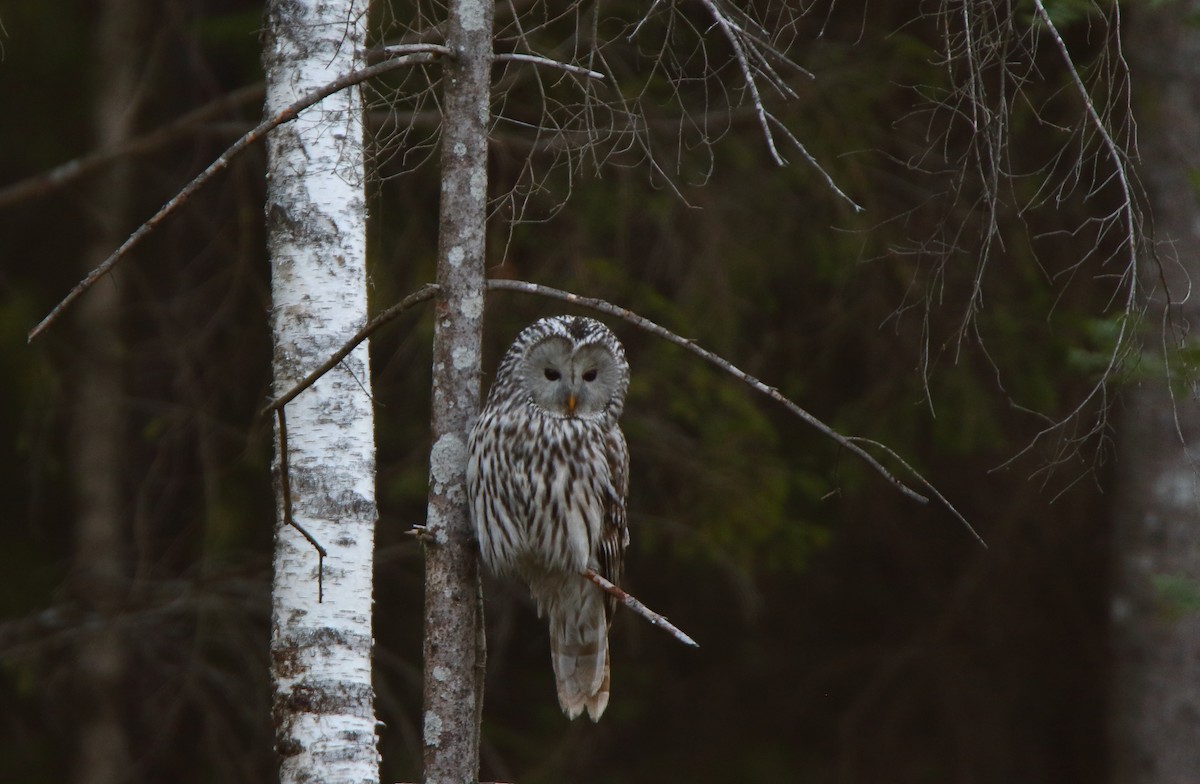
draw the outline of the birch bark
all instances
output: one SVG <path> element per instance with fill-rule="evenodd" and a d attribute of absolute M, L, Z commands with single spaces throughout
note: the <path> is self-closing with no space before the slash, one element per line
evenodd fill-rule
<path fill-rule="evenodd" d="M 272 652 L 276 729 L 282 782 L 377 782 L 378 755 L 371 675 L 372 561 L 375 513 L 373 420 L 366 342 L 286 407 L 293 518 L 329 550 L 323 574 L 323 601 L 318 602 L 318 556 L 297 531 L 285 525 L 280 497 L 274 562 Z M 275 390 L 282 393 L 328 357 L 367 320 L 366 247 L 362 105 L 358 86 L 330 96 L 269 135 L 266 215 L 272 272 Z M 272 0 L 267 10 L 264 61 L 267 82 L 266 111 L 269 116 L 311 90 L 364 64 L 367 0 Z"/>

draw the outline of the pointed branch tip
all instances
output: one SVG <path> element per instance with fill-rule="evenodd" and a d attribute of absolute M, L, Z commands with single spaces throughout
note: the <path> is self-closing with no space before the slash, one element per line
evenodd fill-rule
<path fill-rule="evenodd" d="M 640 615 L 652 625 L 662 629 L 682 643 L 691 647 L 700 647 L 692 638 L 669 622 L 666 617 L 651 610 L 633 596 L 591 569 L 585 569 L 581 574 L 587 579 L 597 585 L 600 589 L 613 596 L 636 613 Z"/>
<path fill-rule="evenodd" d="M 566 63 L 542 56 L 519 53 L 496 53 L 493 58 L 494 62 L 521 62 L 555 68 L 572 74 L 600 80 L 606 79 L 605 74 L 584 67 Z"/>

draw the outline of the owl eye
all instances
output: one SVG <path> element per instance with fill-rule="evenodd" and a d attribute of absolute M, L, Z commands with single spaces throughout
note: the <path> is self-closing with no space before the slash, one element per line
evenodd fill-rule
<path fill-rule="evenodd" d="M 556 381 L 561 378 L 561 374 L 558 370 L 551 368 L 546 368 L 544 371 L 544 375 L 546 379 L 552 381 Z"/>
<path fill-rule="evenodd" d="M 585 382 L 591 382 L 595 380 L 597 376 L 597 370 L 593 368 L 588 370 L 583 373 L 582 377 Z"/>

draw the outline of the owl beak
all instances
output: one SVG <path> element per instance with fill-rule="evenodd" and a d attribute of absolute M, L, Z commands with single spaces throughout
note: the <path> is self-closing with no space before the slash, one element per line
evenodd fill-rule
<path fill-rule="evenodd" d="M 567 401 L 567 407 L 569 415 L 573 416 L 577 403 L 577 397 L 573 394 L 569 394 Z"/>

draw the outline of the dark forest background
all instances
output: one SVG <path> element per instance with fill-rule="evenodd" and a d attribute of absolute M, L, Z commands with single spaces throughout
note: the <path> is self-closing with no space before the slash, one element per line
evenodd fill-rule
<path fill-rule="evenodd" d="M 865 212 L 852 212 L 798 156 L 784 169 L 772 164 L 752 114 L 735 112 L 722 133 L 673 160 L 676 191 L 642 166 L 550 171 L 527 224 L 494 219 L 492 275 L 539 282 L 623 304 L 725 356 L 842 431 L 888 443 L 933 481 L 988 541 L 984 550 L 944 508 L 914 504 L 781 408 L 675 348 L 614 322 L 634 369 L 624 423 L 633 462 L 627 588 L 700 641 L 689 651 L 625 612 L 614 625 L 613 700 L 601 724 L 565 722 L 555 702 L 544 628 L 517 585 L 486 583 L 490 651 L 482 777 L 513 782 L 1098 782 L 1107 778 L 1109 430 L 1064 459 L 1045 441 L 1008 464 L 1051 419 L 1066 415 L 1094 382 L 1111 337 L 1110 289 L 1086 270 L 1065 285 L 1058 271 L 1107 249 L 1094 236 L 1053 233 L 1104 210 L 1105 193 L 1017 214 L 1037 179 L 1017 180 L 998 212 L 1002 248 L 989 262 L 977 336 L 959 337 L 984 228 L 976 187 L 957 165 L 972 140 L 931 104 L 948 92 L 939 18 L 925 2 L 839 3 L 812 8 L 796 28 L 793 57 L 818 78 L 797 81 L 800 99 L 774 108 Z M 118 242 L 260 117 L 259 3 L 236 0 L 137 2 L 135 100 L 128 108 L 136 137 L 232 93 L 230 103 L 69 183 L 0 194 L 0 492 L 5 498 L 0 573 L 0 781 L 79 781 L 80 727 L 96 720 L 96 699 L 80 675 L 101 635 L 119 650 L 106 722 L 128 753 L 128 781 L 265 781 L 274 774 L 268 671 L 269 571 L 274 522 L 270 423 L 255 416 L 269 393 L 268 275 L 262 229 L 264 153 L 253 149 L 154 234 L 104 287 L 119 289 L 119 465 L 122 532 L 116 561 L 80 544 L 72 455 L 79 436 L 67 413 L 89 353 L 87 336 L 69 319 L 29 347 L 24 334 L 86 270 L 110 199 L 104 173 L 125 166 Z M 419 776 L 422 552 L 407 530 L 422 522 L 427 476 L 431 313 L 409 314 L 373 339 L 381 515 L 376 572 L 376 686 L 385 782 Z M 0 189 L 96 150 L 96 99 L 110 71 L 96 45 L 99 3 L 22 1 L 2 9 Z M 400 139 L 381 87 L 369 119 L 379 135 L 371 193 L 372 301 L 381 310 L 433 277 L 437 224 L 437 159 L 418 166 L 436 126 L 415 112 L 413 132 Z M 1011 169 L 1037 172 L 1058 148 L 1042 123 L 1075 122 L 1062 68 L 1048 55 L 1028 92 L 1042 119 L 1018 112 L 1012 123 Z M 487 372 L 521 327 L 559 305 L 498 292 L 488 300 Z M 520 180 L 529 142 L 500 123 L 494 141 L 491 190 L 499 196 Z M 1090 18 L 1060 3 L 1068 44 L 1084 69 L 1109 41 Z M 905 164 L 934 140 L 942 160 L 919 171 Z"/>

